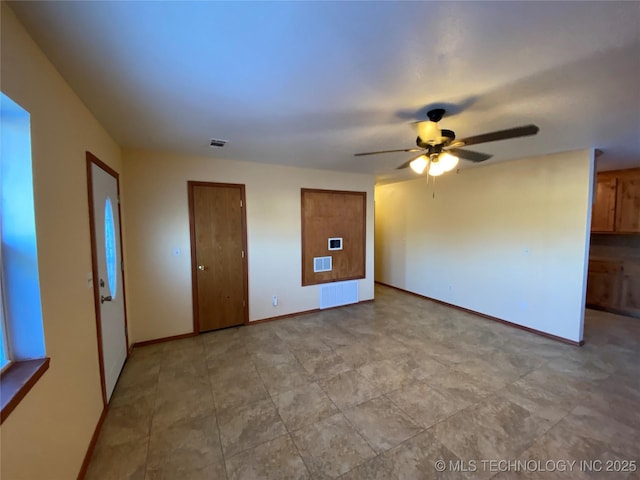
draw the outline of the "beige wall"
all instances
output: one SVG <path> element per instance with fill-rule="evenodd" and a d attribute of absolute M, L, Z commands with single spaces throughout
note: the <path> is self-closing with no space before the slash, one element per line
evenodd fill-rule
<path fill-rule="evenodd" d="M 17 20 L 9 7 L 1 2 L 1 90 L 31 113 L 35 207 L 44 330 L 47 354 L 51 359 L 50 368 L 1 426 L 1 478 L 9 480 L 32 479 L 69 479 L 76 478 L 102 408 L 93 297 L 85 276 L 91 271 L 90 241 L 85 159 L 85 151 L 89 150 L 115 169 L 121 172 L 121 153 L 119 148 L 81 102 L 37 47 Z"/>
<path fill-rule="evenodd" d="M 318 286 L 301 287 L 301 187 L 311 188 L 362 191 L 367 192 L 367 241 L 366 278 L 359 281 L 359 300 L 373 299 L 373 192 L 374 176 L 197 157 L 176 154 L 125 150 L 123 154 L 125 169 L 125 190 L 127 194 L 125 253 L 128 309 L 133 341 L 137 342 L 191 332 L 193 328 L 189 225 L 187 187 L 187 180 L 245 184 L 248 239 L 249 311 L 251 321 L 318 308 Z M 280 305 L 272 307 L 272 295 L 278 295 Z M 174 256 L 175 249 L 180 249 L 181 255 Z"/>
<path fill-rule="evenodd" d="M 376 280 L 426 296 L 575 341 L 582 338 L 593 168 L 593 151 L 585 150 L 484 166 L 444 175 L 436 180 L 434 199 L 432 185 L 427 186 L 425 178 L 376 187 Z"/>

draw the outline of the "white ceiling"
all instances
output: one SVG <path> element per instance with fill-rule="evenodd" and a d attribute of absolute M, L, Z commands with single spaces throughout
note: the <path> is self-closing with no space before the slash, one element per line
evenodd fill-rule
<path fill-rule="evenodd" d="M 439 125 L 455 131 L 458 138 L 531 123 L 541 127 L 538 136 L 474 146 L 473 150 L 495 154 L 487 163 L 587 147 L 603 149 L 601 169 L 640 166 L 640 2 L 630 2 L 98 2 L 10 2 L 11 7 L 58 70 L 120 145 L 235 159 L 371 173 L 386 181 L 399 173 L 393 169 L 412 154 L 353 157 L 356 152 L 415 146 L 415 132 L 407 123 L 424 119 L 429 107 L 443 105 L 450 112 Z M 230 141 L 222 150 L 209 147 L 211 137 Z"/>

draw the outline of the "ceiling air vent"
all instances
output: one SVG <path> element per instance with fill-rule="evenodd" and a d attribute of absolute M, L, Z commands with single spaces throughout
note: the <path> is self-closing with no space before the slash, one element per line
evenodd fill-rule
<path fill-rule="evenodd" d="M 224 147 L 228 141 L 224 140 L 216 139 L 211 139 L 210 144 L 211 147 Z"/>

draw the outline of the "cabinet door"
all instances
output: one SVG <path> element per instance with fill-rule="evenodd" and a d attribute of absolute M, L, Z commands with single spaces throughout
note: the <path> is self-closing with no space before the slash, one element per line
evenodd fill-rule
<path fill-rule="evenodd" d="M 595 204 L 593 205 L 591 230 L 594 232 L 613 232 L 615 224 L 616 198 L 616 190 L 617 178 L 598 175 L 596 186 L 596 195 Z"/>
<path fill-rule="evenodd" d="M 624 267 L 622 275 L 622 291 L 621 295 L 620 308 L 625 311 L 632 313 L 640 313 L 640 264 L 628 262 Z"/>
<path fill-rule="evenodd" d="M 614 308 L 618 308 L 620 296 L 620 292 L 621 264 L 616 262 L 594 261 L 589 261 L 586 300 L 587 305 Z"/>
<path fill-rule="evenodd" d="M 640 232 L 640 175 L 622 176 L 618 178 L 617 193 L 616 224 L 616 232 L 627 233 Z"/>

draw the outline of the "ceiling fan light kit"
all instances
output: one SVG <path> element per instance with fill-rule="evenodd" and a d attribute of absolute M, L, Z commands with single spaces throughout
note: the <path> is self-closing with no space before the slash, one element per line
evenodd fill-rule
<path fill-rule="evenodd" d="M 442 165 L 438 162 L 432 162 L 429 168 L 428 174 L 433 177 L 436 177 L 441 175 L 446 172 L 445 171 Z"/>
<path fill-rule="evenodd" d="M 387 153 L 398 153 L 421 152 L 418 156 L 413 158 L 397 167 L 397 169 L 403 169 L 409 167 L 418 174 L 422 174 L 427 170 L 429 176 L 438 176 L 455 168 L 458 164 L 460 158 L 476 163 L 488 160 L 492 155 L 463 149 L 460 147 L 477 144 L 522 137 L 537 134 L 539 130 L 537 126 L 532 124 L 488 133 L 457 140 L 453 131 L 439 128 L 438 123 L 446 113 L 444 109 L 434 109 L 427 113 L 428 121 L 413 122 L 419 134 L 416 140 L 417 148 L 411 148 L 358 153 L 354 156 L 360 156 Z"/>
<path fill-rule="evenodd" d="M 415 172 L 419 174 L 422 174 L 428 166 L 429 162 L 428 158 L 424 155 L 422 155 L 410 162 L 410 168 Z"/>
<path fill-rule="evenodd" d="M 418 174 L 423 174 L 428 166 L 428 174 L 432 176 L 438 176 L 446 172 L 453 170 L 457 165 L 459 161 L 459 158 L 448 153 L 446 152 L 440 154 L 433 154 L 430 158 L 425 155 L 421 155 L 410 162 L 409 165 L 412 170 Z"/>
<path fill-rule="evenodd" d="M 444 152 L 438 156 L 437 162 L 442 165 L 445 172 L 451 171 L 457 166 L 459 162 L 459 158 L 447 152 Z"/>

